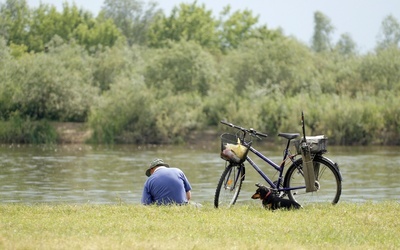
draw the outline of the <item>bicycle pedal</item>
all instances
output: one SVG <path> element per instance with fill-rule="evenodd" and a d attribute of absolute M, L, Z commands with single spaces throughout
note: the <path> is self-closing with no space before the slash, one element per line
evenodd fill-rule
<path fill-rule="evenodd" d="M 284 198 L 286 195 L 286 193 L 282 191 L 282 192 L 279 193 L 278 197 L 280 198 Z"/>

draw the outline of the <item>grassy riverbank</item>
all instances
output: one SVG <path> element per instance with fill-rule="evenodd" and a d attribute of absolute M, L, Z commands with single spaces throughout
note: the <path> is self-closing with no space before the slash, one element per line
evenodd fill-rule
<path fill-rule="evenodd" d="M 205 204 L 200 209 L 193 206 L 181 207 L 146 207 L 139 205 L 22 205 L 18 204 L 0 205 L 0 249 L 274 249 L 396 249 L 400 247 L 398 232 L 400 225 L 397 214 L 400 209 L 400 203 L 390 202 L 355 204 L 351 203 L 342 203 L 335 206 L 309 206 L 299 211 L 266 211 L 259 206 L 238 206 L 231 209 L 214 209 L 211 204 Z"/>

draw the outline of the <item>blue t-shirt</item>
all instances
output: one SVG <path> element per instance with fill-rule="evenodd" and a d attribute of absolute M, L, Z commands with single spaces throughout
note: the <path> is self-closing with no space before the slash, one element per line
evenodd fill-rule
<path fill-rule="evenodd" d="M 176 168 L 164 168 L 164 167 L 156 170 L 146 181 L 144 185 L 143 193 L 141 202 L 146 205 L 155 204 L 161 205 L 174 204 L 184 204 L 188 202 L 186 195 L 186 191 L 187 192 L 191 190 L 191 186 L 184 173 L 180 169 Z"/>

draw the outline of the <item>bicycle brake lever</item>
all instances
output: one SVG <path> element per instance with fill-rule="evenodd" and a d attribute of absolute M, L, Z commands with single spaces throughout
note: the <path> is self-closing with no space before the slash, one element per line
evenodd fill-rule
<path fill-rule="evenodd" d="M 257 131 L 252 128 L 249 129 L 250 134 L 260 140 L 262 139 L 258 136 Z"/>
<path fill-rule="evenodd" d="M 253 136 L 260 140 L 262 140 L 261 137 L 267 137 L 267 135 L 262 133 L 258 132 L 252 128 L 250 128 L 249 131 Z"/>

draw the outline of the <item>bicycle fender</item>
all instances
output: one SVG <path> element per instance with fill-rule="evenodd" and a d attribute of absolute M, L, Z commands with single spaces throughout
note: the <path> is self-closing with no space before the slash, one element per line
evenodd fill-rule
<path fill-rule="evenodd" d="M 333 166 L 334 166 L 334 167 L 338 174 L 340 181 L 344 181 L 343 180 L 339 167 L 339 165 L 335 162 L 328 158 L 321 155 L 319 156 L 318 157 L 326 161 Z"/>

